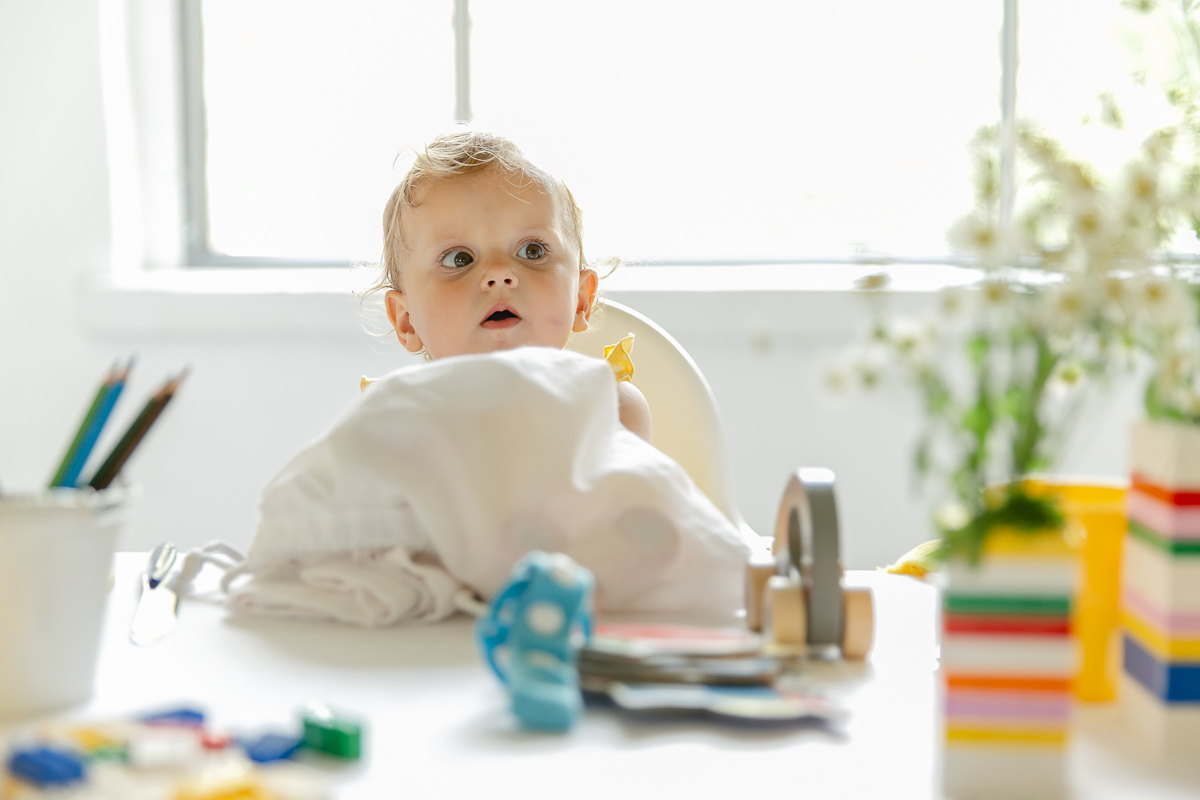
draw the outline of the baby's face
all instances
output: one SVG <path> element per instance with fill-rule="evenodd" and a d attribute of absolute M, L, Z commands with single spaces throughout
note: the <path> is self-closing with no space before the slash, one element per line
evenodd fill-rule
<path fill-rule="evenodd" d="M 397 336 L 411 353 L 425 349 L 432 358 L 509 349 L 526 344 L 562 348 L 572 331 L 586 330 L 596 286 L 595 272 L 580 269 L 580 252 L 566 234 L 562 217 L 551 196 L 534 183 L 518 188 L 503 174 L 491 170 L 433 182 L 419 189 L 413 205 L 402 220 L 405 244 L 401 269 L 402 287 L 387 293 L 385 303 Z"/>

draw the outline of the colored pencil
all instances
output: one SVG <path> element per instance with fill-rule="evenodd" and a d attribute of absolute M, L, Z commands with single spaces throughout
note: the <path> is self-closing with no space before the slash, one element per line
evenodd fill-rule
<path fill-rule="evenodd" d="M 93 488 L 99 490 L 107 488 L 116 477 L 174 395 L 187 373 L 186 368 L 178 376 L 171 378 L 150 398 L 88 483 Z"/>
<path fill-rule="evenodd" d="M 113 365 L 98 390 L 55 474 L 50 483 L 51 487 L 75 487 L 78 483 L 81 472 L 123 389 L 132 365 L 132 359 L 122 370 L 118 362 Z"/>

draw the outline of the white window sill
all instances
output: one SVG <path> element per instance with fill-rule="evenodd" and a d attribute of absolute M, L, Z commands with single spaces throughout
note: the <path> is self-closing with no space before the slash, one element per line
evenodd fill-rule
<path fill-rule="evenodd" d="M 357 297 L 376 278 L 373 268 L 195 268 L 90 276 L 83 286 L 80 313 L 85 330 L 99 336 L 156 334 L 242 336 L 363 334 L 363 315 L 372 309 Z M 866 304 L 855 284 L 863 277 L 882 272 L 889 274 L 893 306 L 899 313 L 924 307 L 939 289 L 972 281 L 972 271 L 941 265 L 862 266 L 841 264 L 805 265 L 622 267 L 601 282 L 602 294 L 657 318 L 666 313 L 674 332 L 715 335 L 754 330 L 812 335 L 848 333 L 852 322 L 861 320 Z"/>

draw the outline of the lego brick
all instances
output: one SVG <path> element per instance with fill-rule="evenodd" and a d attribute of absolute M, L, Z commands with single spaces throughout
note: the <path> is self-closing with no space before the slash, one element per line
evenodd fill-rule
<path fill-rule="evenodd" d="M 1067 797 L 1066 748 L 1059 746 L 1047 747 L 1010 745 L 1006 746 L 988 746 L 973 742 L 955 741 L 946 743 L 942 753 L 942 790 L 945 797 L 968 797 L 980 800 L 1022 798 L 1030 800 Z"/>
<path fill-rule="evenodd" d="M 1056 726 L 1063 727 L 1069 723 L 1073 702 L 1071 694 L 1067 691 L 1056 693 L 1037 692 L 1027 693 L 1015 691 L 966 690 L 950 688 L 945 694 L 943 707 L 947 720 L 959 725 L 973 721 L 1006 726 L 1051 727 Z"/>
<path fill-rule="evenodd" d="M 1026 694 L 1038 692 L 1051 694 L 1070 691 L 1072 682 L 1071 677 L 1015 676 L 1011 675 L 1003 676 L 950 671 L 943 666 L 942 678 L 945 691 L 954 691 L 960 689 L 978 689 L 1002 691 L 1018 691 Z"/>
<path fill-rule="evenodd" d="M 989 675 L 1057 677 L 1074 675 L 1077 665 L 1077 648 L 1073 637 L 949 634 L 943 636 L 941 646 L 941 663 L 948 672 Z"/>
<path fill-rule="evenodd" d="M 976 566 L 951 561 L 945 568 L 949 587 L 956 591 L 1000 595 L 1024 594 L 1037 595 L 1069 595 L 1078 583 L 1079 570 L 1076 562 L 1059 559 L 1012 559 L 987 560 Z"/>
<path fill-rule="evenodd" d="M 304 747 L 343 759 L 358 759 L 361 754 L 362 725 L 349 719 L 335 715 L 330 712 L 309 710 L 302 715 Z"/>
<path fill-rule="evenodd" d="M 1021 561 L 1040 560 L 1058 561 L 1066 563 L 1073 561 L 1075 555 L 1071 545 L 1059 531 L 1025 531 L 1008 528 L 992 530 L 985 539 L 982 552 L 984 563 L 1013 560 Z"/>
<path fill-rule="evenodd" d="M 204 711 L 198 708 L 184 707 L 167 709 L 141 716 L 140 721 L 148 725 L 176 725 L 186 727 L 203 727 L 206 719 Z"/>
<path fill-rule="evenodd" d="M 1121 614 L 1121 626 L 1138 640 L 1140 644 L 1161 661 L 1190 661 L 1200 663 L 1200 637 L 1192 636 L 1177 636 L 1163 630 L 1139 615 L 1132 608 L 1125 608 Z"/>
<path fill-rule="evenodd" d="M 8 761 L 8 769 L 11 775 L 30 783 L 40 786 L 62 786 L 82 781 L 85 777 L 85 766 L 82 758 L 71 751 L 62 748 L 47 746 L 14 749 Z"/>
<path fill-rule="evenodd" d="M 1200 638 L 1200 611 L 1188 611 L 1164 608 L 1155 604 L 1150 598 L 1146 597 L 1135 587 L 1125 586 L 1121 596 L 1121 608 L 1131 612 L 1155 629 L 1170 637 L 1177 638 Z"/>
<path fill-rule="evenodd" d="M 1200 486 L 1186 487 L 1169 487 L 1156 484 L 1136 472 L 1131 475 L 1130 486 L 1130 491 L 1149 497 L 1166 504 L 1182 507 L 1195 507 L 1200 508 Z"/>
<path fill-rule="evenodd" d="M 944 614 L 942 620 L 942 629 L 944 633 L 975 634 L 1004 634 L 1027 635 L 1063 636 L 1071 635 L 1071 617 L 1054 615 L 953 614 Z"/>
<path fill-rule="evenodd" d="M 1161 487 L 1190 489 L 1200 486 L 1200 426 L 1164 421 L 1139 420 L 1132 425 L 1129 459 L 1131 472 L 1148 482 Z"/>
<path fill-rule="evenodd" d="M 1122 591 L 1135 590 L 1156 607 L 1164 610 L 1189 612 L 1200 611 L 1200 559 L 1194 558 L 1179 559 L 1173 558 L 1141 537 L 1130 534 L 1125 539 L 1121 579 Z"/>
<path fill-rule="evenodd" d="M 1190 758 L 1194 758 L 1196 742 L 1200 740 L 1200 704 L 1172 704 L 1164 703 L 1130 675 L 1121 675 L 1118 698 L 1121 715 L 1137 735 L 1128 737 L 1130 742 L 1159 755 L 1186 755 Z"/>
<path fill-rule="evenodd" d="M 1000 725 L 990 720 L 984 723 L 974 724 L 960 724 L 948 719 L 945 724 L 945 739 L 948 744 L 959 743 L 969 743 L 981 745 L 1002 746 L 1015 745 L 1033 747 L 1060 748 L 1065 746 L 1069 737 L 1067 727 L 1060 723 L 1043 726 L 1030 724 L 1019 726 Z"/>
<path fill-rule="evenodd" d="M 1128 524 L 1128 532 L 1130 536 L 1144 542 L 1163 553 L 1167 557 L 1183 562 L 1189 559 L 1200 560 L 1200 539 L 1184 538 L 1170 535 L 1149 527 L 1131 518 Z"/>
<path fill-rule="evenodd" d="M 1196 543 L 1200 542 L 1200 507 L 1182 507 L 1173 505 L 1135 491 L 1131 491 L 1128 498 L 1127 516 L 1130 524 L 1137 524 L 1164 537 Z"/>
<path fill-rule="evenodd" d="M 976 615 L 981 614 L 1014 615 L 1035 615 L 1069 617 L 1073 600 L 1069 594 L 1022 595 L 992 594 L 976 592 L 968 588 L 947 589 L 943 594 L 943 612 L 950 614 Z"/>
<path fill-rule="evenodd" d="M 266 733 L 254 739 L 247 740 L 240 742 L 248 758 L 257 763 L 265 763 L 288 759 L 299 749 L 303 742 L 303 737 L 288 734 Z"/>
<path fill-rule="evenodd" d="M 1200 662 L 1172 662 L 1159 659 L 1142 643 L 1127 631 L 1123 637 L 1123 670 L 1126 675 L 1136 680 L 1152 694 L 1167 703 L 1200 704 Z"/>

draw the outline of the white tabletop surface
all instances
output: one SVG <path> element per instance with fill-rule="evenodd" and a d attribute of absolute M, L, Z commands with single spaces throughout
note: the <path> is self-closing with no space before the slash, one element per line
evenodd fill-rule
<path fill-rule="evenodd" d="M 941 798 L 937 714 L 937 590 L 912 578 L 850 571 L 845 582 L 873 588 L 877 623 L 874 649 L 866 661 L 812 665 L 808 674 L 851 712 L 840 733 L 797 724 L 735 724 L 710 717 L 661 718 L 590 704 L 580 722 L 565 735 L 522 732 L 509 712 L 505 692 L 480 659 L 468 617 L 428 626 L 366 630 L 331 624 L 228 617 L 223 607 L 184 601 L 173 631 L 151 647 L 135 647 L 127 638 L 145 553 L 118 553 L 92 700 L 52 716 L 66 720 L 112 719 L 182 705 L 203 706 L 214 726 L 238 733 L 293 727 L 302 704 L 316 699 L 365 721 L 362 761 L 333 775 L 337 798 L 513 797 L 626 798 L 653 797 L 755 797 Z M 1079 798 L 1200 798 L 1200 764 L 1155 763 L 1129 746 L 1118 704 L 1082 706 L 1069 756 L 1069 780 Z M 0 736 L 24 732 L 34 721 L 0 721 Z"/>

